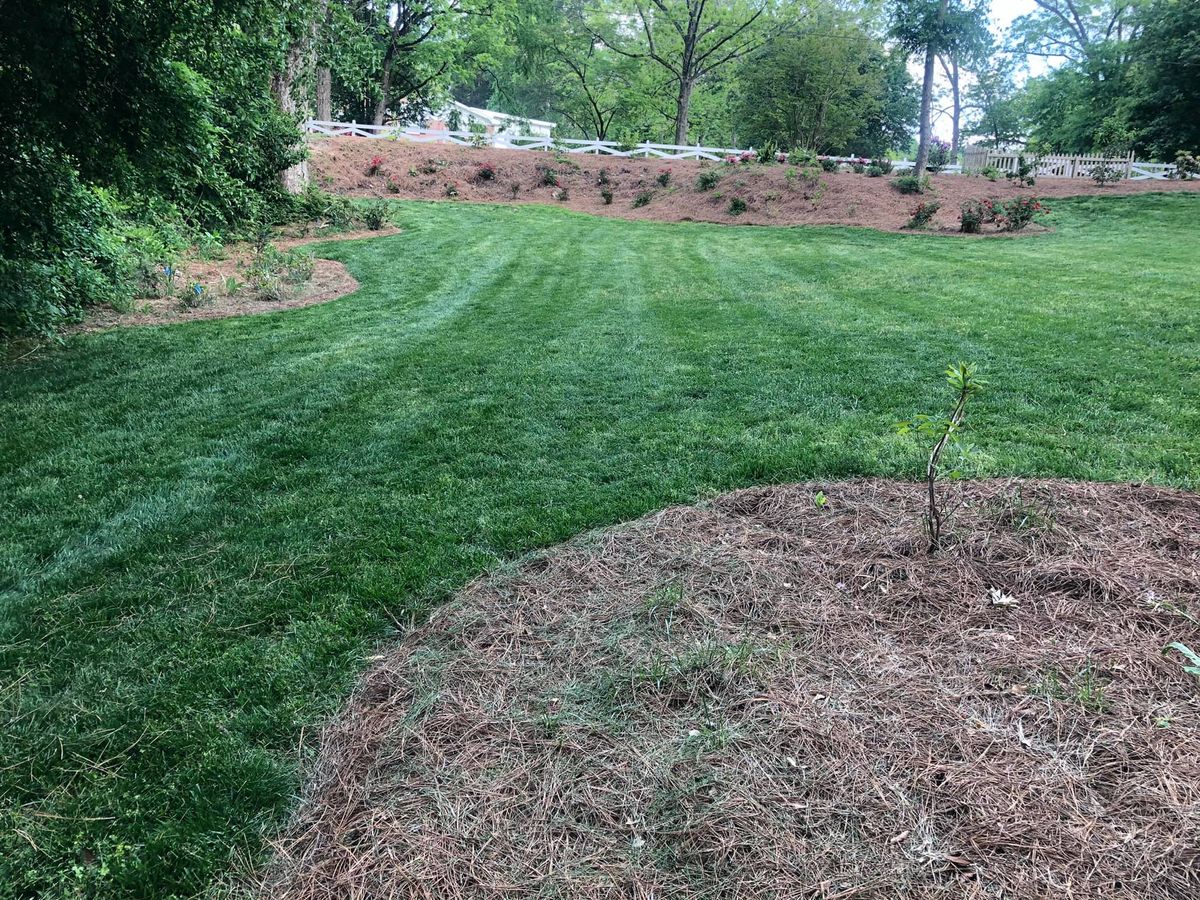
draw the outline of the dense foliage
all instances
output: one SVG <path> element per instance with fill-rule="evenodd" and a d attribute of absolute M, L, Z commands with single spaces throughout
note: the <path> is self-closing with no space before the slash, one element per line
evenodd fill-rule
<path fill-rule="evenodd" d="M 287 201 L 278 174 L 300 158 L 295 124 L 281 109 L 269 89 L 292 37 L 291 20 L 304 14 L 303 3 L 260 0 L 179 0 L 151 3 L 125 0 L 49 3 L 21 0 L 5 7 L 5 27 L 0 33 L 0 112 L 11 126 L 0 130 L 0 332 L 48 327 L 86 304 L 127 300 L 133 293 L 146 244 L 182 242 L 188 229 L 235 229 L 254 219 L 276 218 Z M 154 222 L 155 236 L 136 227 L 139 222 Z"/>

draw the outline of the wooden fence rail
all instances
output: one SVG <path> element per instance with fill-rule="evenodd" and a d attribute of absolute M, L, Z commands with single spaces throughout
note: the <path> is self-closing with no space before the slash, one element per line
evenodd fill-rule
<path fill-rule="evenodd" d="M 334 137 L 348 136 L 420 143 L 446 143 L 462 146 L 480 147 L 487 146 L 517 150 L 535 150 L 623 157 L 638 157 L 671 160 L 701 159 L 718 161 L 747 151 L 736 148 L 689 146 L 644 142 L 634 145 L 586 139 L 561 139 L 499 132 L 491 135 L 467 131 L 433 130 L 393 125 L 373 125 L 315 120 L 308 120 L 302 127 L 307 134 Z M 1114 159 L 1095 156 L 1070 156 L 1052 155 L 1034 159 L 1037 177 L 1062 178 L 1090 177 L 1097 165 L 1107 165 L 1120 171 L 1128 180 L 1168 179 L 1174 172 L 1174 165 L 1137 161 L 1131 152 L 1128 157 Z M 1020 153 L 1000 152 L 977 147 L 966 147 L 962 166 L 952 165 L 939 169 L 943 173 L 976 172 L 988 166 L 1008 172 L 1018 172 Z M 901 171 L 915 167 L 911 160 L 894 161 L 894 168 Z M 843 163 L 859 162 L 856 157 L 822 157 Z"/>

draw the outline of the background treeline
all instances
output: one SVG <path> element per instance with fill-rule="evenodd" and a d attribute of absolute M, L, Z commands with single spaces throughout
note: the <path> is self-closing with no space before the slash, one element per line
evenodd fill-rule
<path fill-rule="evenodd" d="M 933 115 L 955 150 L 968 138 L 1003 145 L 1032 141 L 1061 152 L 1125 146 L 1162 158 L 1200 146 L 1200 0 L 1043 0 L 1000 41 L 987 28 L 987 0 L 258 0 L 6 0 L 0 43 L 0 334 L 49 329 L 91 303 L 129 303 L 149 268 L 203 234 L 229 238 L 290 219 L 323 215 L 331 202 L 307 185 L 298 122 L 308 116 L 372 122 L 415 122 L 450 99 L 559 123 L 558 136 L 794 149 L 867 156 L 912 151 L 913 135 L 920 135 L 918 163 L 929 146 Z M 1041 55 L 1066 60 L 1050 74 L 1017 84 L 1027 60 Z M 923 85 L 909 76 L 910 61 L 924 66 Z"/>

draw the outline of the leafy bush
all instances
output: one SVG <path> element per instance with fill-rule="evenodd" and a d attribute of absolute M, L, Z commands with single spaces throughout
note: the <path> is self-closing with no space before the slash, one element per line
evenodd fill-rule
<path fill-rule="evenodd" d="M 721 173 L 715 169 L 708 169 L 701 172 L 698 176 L 696 182 L 696 190 L 701 192 L 714 190 L 721 180 Z"/>
<path fill-rule="evenodd" d="M 741 198 L 735 197 L 730 200 L 728 208 L 728 212 L 730 215 L 737 216 L 748 210 L 748 204 Z"/>
<path fill-rule="evenodd" d="M 447 182 L 444 187 L 443 194 L 448 198 L 457 198 L 460 194 L 457 182 Z"/>
<path fill-rule="evenodd" d="M 851 163 L 851 167 L 852 171 L 856 174 L 864 174 L 866 168 L 864 164 L 860 162 L 856 161 Z"/>
<path fill-rule="evenodd" d="M 891 174 L 893 170 L 894 166 L 893 162 L 885 157 L 876 159 L 872 163 L 872 165 L 880 170 L 882 174 Z"/>
<path fill-rule="evenodd" d="M 1175 157 L 1175 169 L 1171 177 L 1183 180 L 1188 180 L 1200 174 L 1200 160 L 1195 151 L 1178 150 Z"/>
<path fill-rule="evenodd" d="M 915 175 L 909 174 L 895 176 L 891 183 L 896 190 L 903 194 L 918 194 L 923 193 L 929 189 L 930 185 L 930 180 L 928 175 L 918 179 Z"/>
<path fill-rule="evenodd" d="M 964 233 L 980 233 L 984 224 L 989 224 L 997 222 L 998 212 L 995 202 L 989 199 L 982 200 L 969 200 L 962 203 L 960 209 L 960 230 Z"/>
<path fill-rule="evenodd" d="M 1002 212 L 997 214 L 996 220 L 1002 230 L 1015 232 L 1022 230 L 1042 215 L 1050 211 L 1035 197 L 1019 197 L 1004 203 Z"/>
<path fill-rule="evenodd" d="M 940 202 L 931 200 L 919 203 L 912 211 L 905 227 L 911 229 L 922 229 L 928 226 L 941 206 Z"/>
<path fill-rule="evenodd" d="M 788 155 L 787 162 L 791 165 L 802 167 L 814 167 L 818 166 L 818 158 L 815 152 L 806 148 L 802 148 L 791 151 Z"/>
<path fill-rule="evenodd" d="M 650 203 L 654 195 L 653 191 L 645 190 L 638 193 L 632 204 L 634 208 L 638 208 L 646 206 Z"/>
<path fill-rule="evenodd" d="M 555 187 L 559 185 L 558 174 L 553 168 L 545 167 L 540 167 L 540 185 Z"/>
<path fill-rule="evenodd" d="M 495 179 L 497 174 L 496 167 L 490 163 L 481 163 L 476 166 L 475 177 L 476 181 L 491 181 Z"/>
<path fill-rule="evenodd" d="M 880 177 L 885 173 L 878 165 L 872 164 L 866 168 L 865 173 L 868 177 Z"/>
<path fill-rule="evenodd" d="M 607 168 L 601 168 L 598 173 L 597 184 L 602 186 L 610 184 L 610 177 Z"/>
<path fill-rule="evenodd" d="M 371 158 L 366 167 L 364 174 L 367 176 L 375 176 L 380 172 L 383 166 L 384 160 L 382 156 L 376 155 Z"/>
<path fill-rule="evenodd" d="M 1000 169 L 993 165 L 985 165 L 979 172 L 978 174 L 992 182 L 996 182 L 1002 173 Z"/>
<path fill-rule="evenodd" d="M 827 158 L 822 158 L 818 161 L 822 170 L 828 173 L 836 172 L 839 168 L 839 164 L 836 160 Z"/>
<path fill-rule="evenodd" d="M 1035 171 L 1036 167 L 1033 163 L 1029 162 L 1024 154 L 1019 154 L 1018 157 L 1016 171 L 1005 171 L 1005 177 L 1011 182 L 1015 182 L 1019 185 L 1031 186 L 1035 186 Z"/>
<path fill-rule="evenodd" d="M 668 167 L 664 169 L 660 169 L 656 176 L 656 181 L 660 186 L 665 187 L 669 186 L 671 178 L 671 171 Z"/>
<path fill-rule="evenodd" d="M 367 229 L 374 231 L 381 230 L 388 221 L 388 206 L 386 202 L 382 201 L 377 201 L 364 205 L 362 215 L 363 221 Z"/>
<path fill-rule="evenodd" d="M 389 176 L 386 183 L 386 188 L 389 193 L 396 194 L 400 193 L 400 185 Z"/>
<path fill-rule="evenodd" d="M 767 141 L 757 152 L 757 161 L 761 164 L 768 164 L 774 162 L 777 156 L 777 148 L 774 141 Z"/>
<path fill-rule="evenodd" d="M 613 192 L 610 188 L 606 186 L 600 192 L 604 205 L 611 205 L 614 197 Z"/>

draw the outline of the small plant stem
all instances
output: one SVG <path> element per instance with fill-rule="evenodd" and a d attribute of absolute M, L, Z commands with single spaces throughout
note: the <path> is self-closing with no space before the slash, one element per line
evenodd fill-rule
<path fill-rule="evenodd" d="M 930 551 L 935 551 L 940 548 L 942 526 L 944 518 L 938 506 L 936 496 L 936 479 L 940 457 L 950 438 L 961 424 L 965 413 L 965 408 L 969 395 L 968 385 L 964 383 L 949 421 L 940 438 L 933 448 L 928 462 L 926 475 L 928 498 L 927 523 L 930 539 Z"/>

